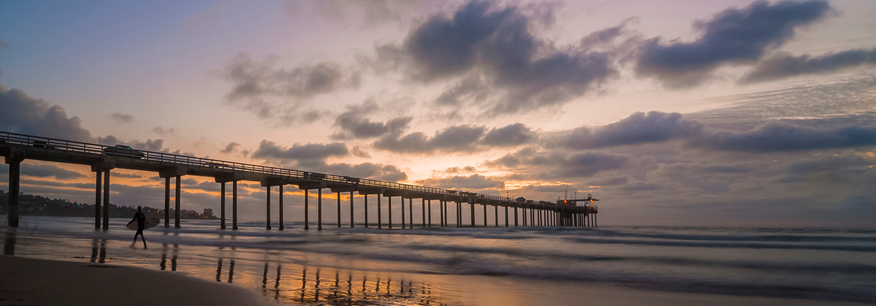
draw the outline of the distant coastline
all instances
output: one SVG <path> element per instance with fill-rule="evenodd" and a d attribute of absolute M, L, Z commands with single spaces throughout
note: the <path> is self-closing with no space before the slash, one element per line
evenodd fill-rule
<path fill-rule="evenodd" d="M 35 195 L 21 194 L 20 199 L 19 214 L 23 216 L 56 216 L 79 217 L 94 217 L 94 204 L 80 203 L 63 199 L 50 199 L 43 196 Z M 137 210 L 135 206 L 122 206 L 111 203 L 109 211 L 110 217 L 117 218 L 131 218 Z M 180 212 L 180 219 L 201 219 L 218 220 L 218 217 L 211 215 L 206 215 L 193 210 L 183 209 Z M 164 210 L 150 207 L 141 208 L 147 217 L 153 217 L 164 218 Z M 0 190 L 0 214 L 6 214 L 7 210 L 8 194 L 4 191 Z M 170 213 L 172 219 L 175 214 L 175 210 L 171 208 Z"/>

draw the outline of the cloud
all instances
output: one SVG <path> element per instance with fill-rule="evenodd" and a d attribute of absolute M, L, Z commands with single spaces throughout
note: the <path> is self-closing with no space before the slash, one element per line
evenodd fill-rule
<path fill-rule="evenodd" d="M 232 82 L 232 89 L 227 93 L 226 98 L 230 103 L 252 112 L 262 119 L 275 119 L 281 124 L 287 125 L 299 122 L 311 123 L 321 118 L 324 114 L 317 110 L 304 108 L 304 102 L 316 96 L 323 95 L 343 89 L 355 88 L 359 86 L 360 78 L 358 73 L 348 71 L 339 64 L 332 62 L 324 62 L 313 64 L 308 64 L 289 69 L 278 66 L 276 57 L 269 57 L 261 62 L 253 60 L 246 53 L 241 53 L 234 57 L 220 74 L 221 79 Z"/>
<path fill-rule="evenodd" d="M 432 153 L 435 151 L 456 152 L 467 151 L 473 151 L 477 142 L 485 134 L 486 128 L 468 125 L 450 126 L 442 131 L 437 131 L 433 137 L 431 138 L 420 132 L 413 133 L 400 137 L 397 135 L 390 135 L 382 138 L 374 143 L 375 148 L 402 153 Z"/>
<path fill-rule="evenodd" d="M 174 128 L 165 129 L 160 126 L 155 126 L 151 131 L 159 135 L 163 136 L 170 135 L 174 135 L 178 130 Z"/>
<path fill-rule="evenodd" d="M 471 166 L 466 166 L 462 168 L 458 167 L 452 167 L 448 168 L 443 172 L 452 174 L 464 172 L 473 172 L 477 171 L 477 169 Z"/>
<path fill-rule="evenodd" d="M 413 118 L 409 116 L 396 118 L 390 120 L 385 123 L 379 122 L 373 122 L 366 118 L 365 116 L 378 110 L 379 106 L 373 99 L 369 99 L 360 104 L 346 106 L 346 111 L 338 116 L 335 121 L 334 126 L 340 128 L 341 132 L 332 135 L 331 138 L 340 140 L 357 139 L 364 139 L 378 137 L 388 134 L 393 135 L 398 135 L 407 129 Z"/>
<path fill-rule="evenodd" d="M 591 186 L 607 186 L 622 185 L 628 183 L 632 178 L 627 175 L 623 175 L 619 176 L 615 176 L 613 177 L 596 179 L 586 182 L 586 185 Z"/>
<path fill-rule="evenodd" d="M 691 140 L 690 145 L 704 147 L 716 150 L 769 152 L 774 151 L 796 151 L 803 150 L 844 148 L 866 146 L 874 146 L 876 133 L 874 127 L 849 126 L 839 127 L 810 127 L 798 125 L 791 123 L 774 121 L 754 129 L 743 132 L 737 132 L 724 130 L 711 132 Z"/>
<path fill-rule="evenodd" d="M 875 49 L 856 49 L 839 52 L 825 54 L 813 57 L 806 55 L 794 56 L 787 53 L 781 53 L 770 57 L 758 63 L 753 69 L 740 80 L 741 83 L 750 83 L 767 81 L 781 79 L 801 75 L 830 73 L 841 69 L 859 66 L 875 66 Z"/>
<path fill-rule="evenodd" d="M 552 19 L 553 11 L 548 7 L 532 10 L 511 6 L 499 7 L 490 2 L 471 1 L 458 8 L 451 16 L 435 15 L 413 29 L 401 45 L 381 45 L 376 47 L 380 69 L 402 69 L 408 77 L 419 82 L 430 83 L 466 75 L 470 75 L 458 84 L 447 88 L 435 101 L 436 105 L 459 106 L 468 101 L 474 100 L 481 105 L 483 113 L 489 115 L 518 113 L 544 107 L 557 106 L 582 95 L 587 91 L 617 74 L 607 53 L 593 52 L 580 47 L 557 48 L 552 44 L 534 36 L 532 29 L 535 25 Z M 499 92 L 497 98 L 484 101 L 488 96 L 487 87 Z"/>
<path fill-rule="evenodd" d="M 236 142 L 230 142 L 232 143 L 228 143 L 224 149 L 220 150 L 221 153 L 225 153 L 227 154 L 233 152 L 235 148 L 240 146 L 240 144 Z"/>
<path fill-rule="evenodd" d="M 295 162 L 310 162 L 321 161 L 332 156 L 345 156 L 349 154 L 349 151 L 345 145 L 341 143 L 321 144 L 314 144 L 310 143 L 302 145 L 297 143 L 290 147 L 284 147 L 277 145 L 274 141 L 262 140 L 257 150 L 252 153 L 252 158 L 271 160 L 277 160 L 284 164 Z"/>
<path fill-rule="evenodd" d="M 505 188 L 505 184 L 503 181 L 495 180 L 479 174 L 475 174 L 468 176 L 455 176 L 444 178 L 431 178 L 429 179 L 416 181 L 415 183 L 433 187 L 442 188 L 471 189 L 485 189 L 492 188 L 501 189 Z"/>
<path fill-rule="evenodd" d="M 537 135 L 524 125 L 525 124 L 517 123 L 500 128 L 492 128 L 485 136 L 481 143 L 490 146 L 515 146 L 530 143 L 537 139 Z"/>
<path fill-rule="evenodd" d="M 494 160 L 485 161 L 484 165 L 496 169 L 513 170 L 537 178 L 554 180 L 560 178 L 568 178 L 589 177 L 606 170 L 619 169 L 628 162 L 630 156 L 617 154 L 594 151 L 583 152 L 565 153 L 555 151 L 551 152 L 541 152 L 534 148 L 528 147 Z"/>
<path fill-rule="evenodd" d="M 636 61 L 635 70 L 638 76 L 658 78 L 665 86 L 676 88 L 692 87 L 707 79 L 711 73 L 721 65 L 753 63 L 761 58 L 767 50 L 778 47 L 792 38 L 796 29 L 813 23 L 823 18 L 831 9 L 826 1 L 780 2 L 773 4 L 763 1 L 757 1 L 742 9 L 730 8 L 718 13 L 708 20 L 694 22 L 694 28 L 703 34 L 693 42 L 672 41 L 668 43 L 658 38 L 651 39 L 641 45 L 639 57 Z"/>
<path fill-rule="evenodd" d="M 593 149 L 623 145 L 661 142 L 673 139 L 685 138 L 699 134 L 704 125 L 695 121 L 685 120 L 680 113 L 665 113 L 652 111 L 648 113 L 636 112 L 629 117 L 595 130 L 588 127 L 580 127 L 553 141 L 564 147 L 572 149 Z"/>
<path fill-rule="evenodd" d="M 0 41 L 0 49 L 7 48 L 9 48 L 9 45 L 6 43 L 2 41 Z"/>
<path fill-rule="evenodd" d="M 80 173 L 63 169 L 59 167 L 52 165 L 26 165 L 21 168 L 22 175 L 45 178 L 46 177 L 53 177 L 59 180 L 66 180 L 80 178 L 86 176 Z"/>
<path fill-rule="evenodd" d="M 117 112 L 113 112 L 115 113 L 108 114 L 107 117 L 114 120 L 119 123 L 129 123 L 133 120 L 133 116 L 129 114 L 124 114 Z"/>
<path fill-rule="evenodd" d="M 57 105 L 51 105 L 46 101 L 28 96 L 25 92 L 18 89 L 7 89 L 0 84 L 0 110 L 0 130 L 16 133 L 81 141 L 91 141 L 91 133 L 81 126 L 81 121 L 78 116 L 68 117 L 64 108 Z"/>
<path fill-rule="evenodd" d="M 335 174 L 349 176 L 366 178 L 393 182 L 404 181 L 408 179 L 407 174 L 394 165 L 387 165 L 371 163 L 364 163 L 353 165 L 345 163 L 337 163 L 339 164 L 323 165 L 310 165 L 309 169 Z"/>

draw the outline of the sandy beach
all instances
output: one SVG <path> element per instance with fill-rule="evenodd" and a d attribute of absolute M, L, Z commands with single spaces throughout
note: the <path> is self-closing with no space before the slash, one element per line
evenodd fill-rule
<path fill-rule="evenodd" d="M 175 273 L 148 270 L 140 268 L 77 262 L 55 261 L 7 256 L 0 256 L 0 304 L 9 306 L 30 305 L 127 305 L 131 306 L 148 305 L 209 305 L 213 306 L 268 305 L 252 291 L 232 285 L 211 282 Z"/>

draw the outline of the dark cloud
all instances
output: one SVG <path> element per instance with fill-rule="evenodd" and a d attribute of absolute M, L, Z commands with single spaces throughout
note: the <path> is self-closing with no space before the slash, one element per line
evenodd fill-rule
<path fill-rule="evenodd" d="M 857 182 L 858 177 L 873 172 L 874 160 L 871 160 L 857 156 L 820 156 L 816 158 L 791 163 L 785 170 L 784 174 L 774 181 L 781 183 L 797 183 L 802 182 L 814 176 L 822 174 L 829 179 L 830 183 L 853 184 L 862 184 L 865 182 Z"/>
<path fill-rule="evenodd" d="M 291 147 L 284 147 L 277 145 L 274 141 L 262 140 L 259 147 L 252 155 L 253 158 L 269 160 L 277 160 L 284 164 L 296 162 L 300 163 L 305 162 L 323 161 L 325 159 L 332 156 L 345 156 L 350 153 L 345 144 L 340 143 L 322 144 L 295 144 Z"/>
<path fill-rule="evenodd" d="M 24 165 L 21 169 L 21 175 L 45 178 L 46 177 L 53 177 L 59 180 L 66 180 L 80 178 L 86 176 L 80 173 L 63 169 L 59 167 L 52 165 Z"/>
<path fill-rule="evenodd" d="M 706 79 L 713 70 L 724 64 L 748 64 L 759 60 L 767 50 L 780 46 L 792 38 L 796 28 L 814 23 L 826 15 L 831 9 L 826 1 L 781 2 L 773 4 L 764 1 L 757 1 L 742 9 L 730 8 L 719 13 L 708 20 L 695 22 L 694 29 L 703 33 L 697 40 L 690 42 L 672 41 L 668 43 L 656 38 L 646 41 L 640 48 L 640 55 L 636 62 L 635 68 L 637 75 L 657 78 L 667 86 L 681 88 L 694 86 Z"/>
<path fill-rule="evenodd" d="M 458 167 L 452 167 L 448 168 L 443 172 L 448 173 L 452 173 L 450 174 L 465 172 L 473 172 L 477 171 L 477 169 L 471 166 L 466 166 L 462 168 Z"/>
<path fill-rule="evenodd" d="M 700 123 L 683 119 L 682 115 L 678 113 L 649 112 L 648 114 L 637 112 L 626 118 L 598 129 L 594 130 L 588 127 L 580 127 L 573 130 L 567 135 L 561 137 L 555 141 L 564 147 L 574 149 L 592 149 L 624 145 L 661 142 L 673 139 L 684 138 L 699 134 L 703 127 Z"/>
<path fill-rule="evenodd" d="M 225 153 L 227 154 L 232 152 L 236 149 L 235 148 L 240 146 L 240 144 L 236 142 L 229 142 L 224 149 L 220 150 L 221 153 Z"/>
<path fill-rule="evenodd" d="M 68 117 L 63 107 L 56 105 L 51 105 L 46 101 L 30 97 L 23 91 L 16 89 L 7 89 L 0 84 L 0 122 L 0 130 L 10 132 L 80 141 L 91 141 L 91 133 L 81 126 L 81 121 L 78 116 Z"/>
<path fill-rule="evenodd" d="M 112 175 L 114 177 L 130 178 L 137 179 L 143 178 L 143 176 L 138 174 L 134 174 L 124 173 L 113 172 Z"/>
<path fill-rule="evenodd" d="M 359 86 L 360 78 L 358 73 L 350 73 L 339 64 L 332 62 L 325 62 L 309 65 L 303 65 L 290 69 L 277 66 L 275 58 L 270 57 L 261 62 L 252 60 L 247 54 L 242 53 L 235 56 L 219 75 L 224 79 L 233 83 L 232 88 L 225 97 L 229 102 L 254 113 L 262 119 L 275 119 L 286 125 L 302 122 L 310 123 L 320 119 L 324 113 L 313 109 L 305 109 L 303 102 L 316 96 L 347 88 L 355 88 Z"/>
<path fill-rule="evenodd" d="M 165 129 L 160 126 L 155 126 L 151 131 L 159 135 L 165 136 L 168 135 L 174 135 L 178 130 L 174 128 Z"/>
<path fill-rule="evenodd" d="M 420 132 L 412 133 L 404 136 L 394 135 L 390 135 L 382 138 L 375 142 L 374 146 L 379 149 L 402 153 L 432 153 L 436 151 L 454 152 L 467 151 L 474 151 L 478 141 L 485 135 L 486 128 L 467 125 L 460 125 L 458 126 L 452 126 L 438 132 L 431 138 Z"/>
<path fill-rule="evenodd" d="M 129 123 L 133 120 L 133 116 L 129 114 L 124 114 L 117 112 L 109 114 L 108 113 L 108 118 L 112 119 L 119 123 Z"/>
<path fill-rule="evenodd" d="M 613 177 L 596 179 L 586 182 L 586 185 L 591 186 L 610 186 L 627 184 L 632 178 L 626 174 L 621 176 L 615 176 Z"/>
<path fill-rule="evenodd" d="M 380 108 L 373 99 L 369 99 L 360 104 L 346 106 L 347 110 L 336 118 L 334 125 L 342 130 L 340 132 L 332 135 L 331 138 L 340 140 L 353 139 L 364 139 L 378 137 L 389 134 L 392 135 L 400 135 L 403 131 L 407 129 L 413 118 L 408 116 L 391 119 L 385 123 L 381 122 L 373 122 L 364 117 Z"/>
<path fill-rule="evenodd" d="M 560 105 L 583 94 L 600 83 L 616 75 L 617 71 L 612 65 L 608 54 L 575 47 L 561 49 L 533 35 L 532 27 L 537 23 L 552 19 L 545 16 L 554 16 L 549 5 L 536 10 L 523 9 L 513 6 L 499 7 L 490 2 L 471 1 L 463 5 L 451 16 L 435 15 L 411 31 L 401 46 L 385 45 L 377 47 L 378 63 L 384 69 L 403 68 L 410 78 L 427 83 L 464 75 L 470 76 L 458 84 L 449 88 L 434 102 L 438 105 L 458 106 L 469 100 L 477 100 L 483 107 L 484 114 L 511 114 L 544 107 Z M 501 94 L 487 103 L 481 100 L 487 97 L 486 86 L 496 90 Z"/>
<path fill-rule="evenodd" d="M 516 146 L 533 142 L 537 139 L 537 135 L 524 125 L 525 124 L 518 123 L 499 128 L 492 128 L 484 137 L 482 144 L 490 146 Z"/>
<path fill-rule="evenodd" d="M 856 49 L 845 51 L 825 54 L 813 57 L 806 55 L 794 56 L 787 53 L 781 53 L 770 57 L 758 63 L 751 72 L 744 76 L 740 81 L 742 83 L 749 83 L 766 81 L 779 79 L 802 75 L 828 73 L 847 68 L 859 66 L 874 66 L 877 59 L 875 56 L 875 49 Z"/>
<path fill-rule="evenodd" d="M 119 144 L 128 145 L 135 149 L 150 151 L 163 151 L 167 152 L 169 149 L 162 149 L 163 143 L 163 139 L 148 139 L 145 141 L 133 140 L 127 141 L 123 141 L 119 139 L 112 135 L 109 135 L 105 137 L 97 137 L 96 139 L 98 143 L 109 146 L 113 146 Z M 179 155 L 179 151 L 174 153 Z"/>
<path fill-rule="evenodd" d="M 543 174 L 543 177 L 549 178 L 568 177 L 589 177 L 601 171 L 621 168 L 624 163 L 628 160 L 627 156 L 621 155 L 609 154 L 597 152 L 587 152 L 583 153 L 578 153 L 568 156 L 561 161 L 553 171 Z"/>
<path fill-rule="evenodd" d="M 791 123 L 775 121 L 745 132 L 723 131 L 710 132 L 691 140 L 690 145 L 709 148 L 714 150 L 767 152 L 772 151 L 791 151 L 821 149 L 829 149 L 868 146 L 875 146 L 875 127 L 848 126 L 842 127 L 827 127 L 823 128 L 802 126 Z"/>
<path fill-rule="evenodd" d="M 471 189 L 479 189 L 496 188 L 501 189 L 505 187 L 505 183 L 503 181 L 495 180 L 479 174 L 474 174 L 469 176 L 455 176 L 444 178 L 434 178 L 416 181 L 416 183 L 428 186 L 442 188 Z"/>
<path fill-rule="evenodd" d="M 508 154 L 498 159 L 485 161 L 484 165 L 495 169 L 515 169 L 528 173 L 533 177 L 537 177 L 541 179 L 548 179 L 589 177 L 602 171 L 621 168 L 629 159 L 628 155 L 623 155 L 593 151 L 564 154 L 560 152 L 541 152 L 534 148 L 525 148 L 516 152 Z"/>

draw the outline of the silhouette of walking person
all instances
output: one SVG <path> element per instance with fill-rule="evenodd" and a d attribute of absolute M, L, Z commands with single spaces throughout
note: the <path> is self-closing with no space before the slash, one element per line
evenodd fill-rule
<path fill-rule="evenodd" d="M 138 206 L 138 209 L 133 218 L 132 221 L 137 220 L 137 231 L 135 235 L 134 239 L 132 243 L 132 248 L 136 241 L 138 234 L 143 241 L 144 249 L 147 249 L 145 238 L 143 234 L 146 219 L 145 215 L 142 211 L 140 206 Z"/>

